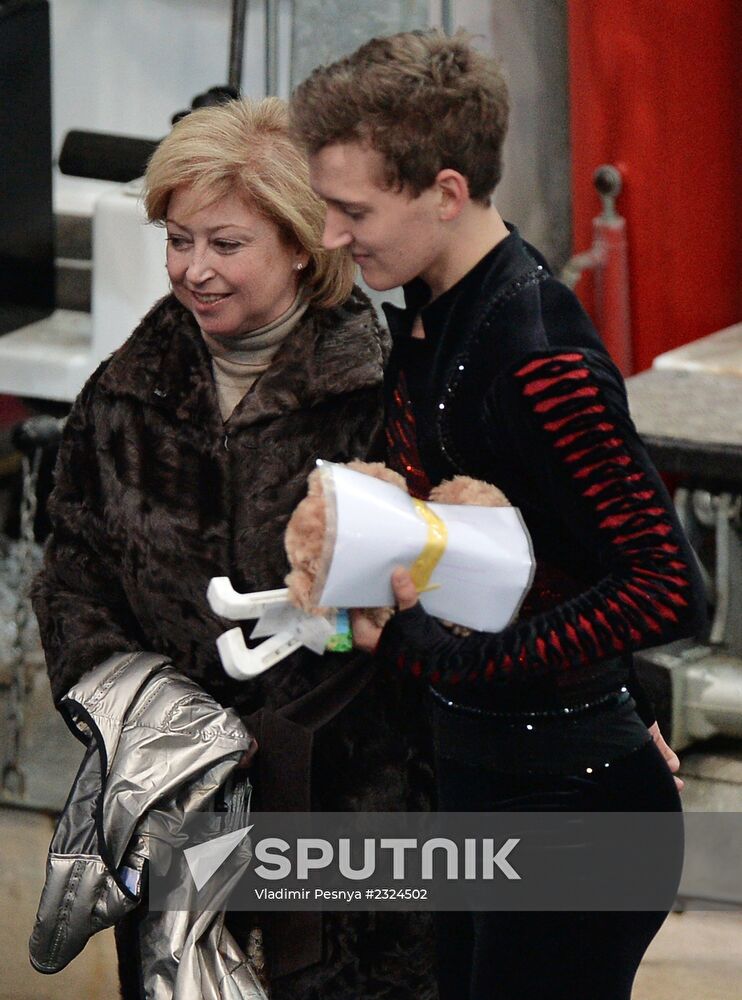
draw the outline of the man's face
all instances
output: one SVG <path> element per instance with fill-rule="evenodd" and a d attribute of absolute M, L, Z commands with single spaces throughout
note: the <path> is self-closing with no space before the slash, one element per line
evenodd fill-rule
<path fill-rule="evenodd" d="M 329 144 L 309 158 L 311 187 L 328 205 L 322 244 L 328 249 L 348 247 L 368 286 L 376 290 L 387 290 L 406 283 L 419 276 L 424 279 L 434 269 L 443 252 L 443 234 L 438 215 L 439 195 L 435 185 L 414 198 L 406 191 L 389 190 L 383 187 L 383 156 L 376 151 L 358 142 Z"/>

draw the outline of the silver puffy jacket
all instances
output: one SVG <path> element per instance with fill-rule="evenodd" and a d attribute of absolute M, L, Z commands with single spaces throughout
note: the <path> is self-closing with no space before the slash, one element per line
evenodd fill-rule
<path fill-rule="evenodd" d="M 59 705 L 73 732 L 86 744 L 86 752 L 50 845 L 44 886 L 29 946 L 32 965 L 43 974 L 61 971 L 82 949 L 93 934 L 116 923 L 141 903 L 143 869 L 149 854 L 148 830 L 153 826 L 177 828 L 187 813 L 211 807 L 217 793 L 230 778 L 244 752 L 255 750 L 255 742 L 234 710 L 222 708 L 192 681 L 179 674 L 164 656 L 146 653 L 114 655 L 81 678 Z M 142 966 L 141 980 L 147 1000 L 261 1000 L 266 997 L 252 966 L 224 926 L 224 912 L 213 908 L 213 899 L 208 912 L 141 911 L 138 928 Z M 248 801 L 243 794 L 236 823 L 246 825 Z M 247 846 L 244 863 L 250 862 Z"/>

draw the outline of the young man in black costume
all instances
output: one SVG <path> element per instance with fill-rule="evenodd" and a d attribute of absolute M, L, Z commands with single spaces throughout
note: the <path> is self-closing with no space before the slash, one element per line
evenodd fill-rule
<path fill-rule="evenodd" d="M 372 40 L 346 59 L 316 70 L 293 94 L 293 129 L 309 151 L 311 184 L 327 205 L 325 247 L 348 246 L 370 287 L 381 290 L 404 286 L 406 308 L 384 307 L 395 344 L 386 373 L 388 463 L 405 475 L 412 493 L 422 497 L 439 481 L 462 473 L 495 483 L 521 511 L 533 541 L 537 564 L 535 583 L 516 621 L 497 634 L 453 635 L 423 611 L 409 573 L 399 568 L 392 579 L 399 611 L 381 632 L 357 621 L 355 641 L 388 664 L 430 682 L 440 804 L 442 810 L 553 809 L 613 811 L 680 810 L 672 774 L 679 762 L 663 740 L 633 675 L 631 651 L 675 639 L 699 629 L 705 612 L 700 579 L 669 499 L 629 418 L 623 382 L 577 299 L 551 275 L 544 258 L 503 221 L 493 202 L 508 119 L 508 91 L 497 64 L 474 50 L 466 37 L 415 32 Z M 442 999 L 537 996 L 551 1000 L 628 1000 L 636 967 L 665 914 L 483 914 L 441 914 L 440 979 Z"/>

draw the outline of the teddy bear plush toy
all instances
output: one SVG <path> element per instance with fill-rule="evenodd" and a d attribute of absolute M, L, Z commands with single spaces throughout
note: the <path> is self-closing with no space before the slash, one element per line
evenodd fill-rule
<path fill-rule="evenodd" d="M 291 570 L 285 579 L 291 602 L 306 612 L 317 612 L 316 597 L 321 591 L 328 566 L 328 515 L 330 511 L 324 495 L 323 480 L 318 468 L 308 476 L 308 494 L 298 505 L 288 523 L 285 534 L 285 546 Z M 458 476 L 450 480 L 446 480 L 431 490 L 429 500 L 440 504 L 473 505 L 495 507 L 511 506 L 503 493 L 493 485 L 464 476 Z M 347 463 L 347 468 L 392 484 L 404 492 L 408 492 L 404 477 L 380 463 L 369 463 L 357 460 Z M 363 613 L 379 626 L 383 626 L 393 612 L 393 608 L 364 608 Z M 464 635 L 469 631 L 460 626 L 454 627 Z"/>

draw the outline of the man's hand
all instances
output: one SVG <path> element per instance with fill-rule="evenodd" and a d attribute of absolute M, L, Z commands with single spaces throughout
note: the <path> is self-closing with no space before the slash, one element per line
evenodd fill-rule
<path fill-rule="evenodd" d="M 373 653 L 377 647 L 381 634 L 382 629 L 377 626 L 372 622 L 358 609 L 350 609 L 349 616 L 353 639 L 353 644 L 355 648 L 368 653 Z"/>
<path fill-rule="evenodd" d="M 675 775 L 681 765 L 678 756 L 669 746 L 665 741 L 660 731 L 658 724 L 656 722 L 649 728 L 649 732 L 655 744 L 665 760 L 670 770 L 673 774 L 676 785 L 679 792 L 684 788 L 684 781 Z"/>
<path fill-rule="evenodd" d="M 350 613 L 350 619 L 353 635 L 354 646 L 363 651 L 373 653 L 378 645 L 382 630 L 375 625 L 358 610 L 353 608 Z M 391 580 L 397 609 L 401 611 L 411 609 L 418 602 L 418 593 L 409 571 L 403 567 L 397 567 L 393 572 Z"/>
<path fill-rule="evenodd" d="M 402 611 L 411 609 L 418 601 L 418 592 L 408 569 L 400 565 L 394 570 L 391 580 L 394 593 L 397 610 Z"/>

